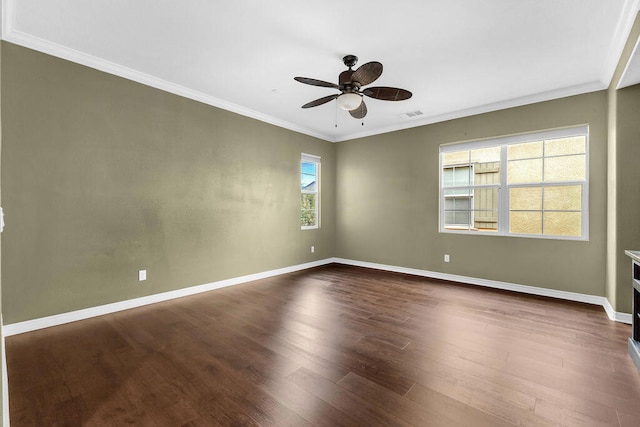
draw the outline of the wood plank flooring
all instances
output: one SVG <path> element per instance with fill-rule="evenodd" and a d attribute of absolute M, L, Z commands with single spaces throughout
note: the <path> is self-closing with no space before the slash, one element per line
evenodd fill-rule
<path fill-rule="evenodd" d="M 600 307 L 342 265 L 330 265 L 6 338 L 11 426 L 122 426 L 303 425 L 336 426 L 412 425 L 427 426 L 491 426 L 530 425 L 640 426 L 640 375 L 626 352 L 631 326 L 609 321 Z"/>

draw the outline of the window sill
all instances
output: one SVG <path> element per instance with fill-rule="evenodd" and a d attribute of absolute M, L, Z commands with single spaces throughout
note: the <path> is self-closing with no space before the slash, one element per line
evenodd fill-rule
<path fill-rule="evenodd" d="M 440 229 L 439 232 L 446 234 L 457 234 L 479 236 L 497 236 L 504 237 L 525 238 L 532 239 L 557 240 L 587 242 L 589 241 L 588 237 L 576 236 L 565 236 L 543 235 L 521 234 L 510 234 L 500 233 L 497 231 L 493 231 L 474 228 L 470 229 Z"/>

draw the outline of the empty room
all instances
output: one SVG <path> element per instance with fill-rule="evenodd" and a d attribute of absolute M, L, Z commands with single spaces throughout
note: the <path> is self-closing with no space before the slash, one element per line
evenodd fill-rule
<path fill-rule="evenodd" d="M 1 333 L 1 419 L 4 426 L 209 426 L 222 425 L 295 426 L 640 426 L 640 0 L 494 0 L 360 1 L 350 2 L 238 1 L 2 0 L 0 59 Z"/>

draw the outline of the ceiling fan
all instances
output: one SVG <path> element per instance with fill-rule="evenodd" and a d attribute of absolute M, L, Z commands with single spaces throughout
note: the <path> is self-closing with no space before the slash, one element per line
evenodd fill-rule
<path fill-rule="evenodd" d="M 301 77 L 294 77 L 296 81 L 309 85 L 339 89 L 340 93 L 323 97 L 302 105 L 303 109 L 319 106 L 335 99 L 341 108 L 348 111 L 355 119 L 363 119 L 367 113 L 367 108 L 363 99 L 363 95 L 376 99 L 391 101 L 399 101 L 411 98 L 412 93 L 404 89 L 383 86 L 366 88 L 362 87 L 372 83 L 379 78 L 383 70 L 383 64 L 375 61 L 364 64 L 355 70 L 351 69 L 359 59 L 354 55 L 347 55 L 342 60 L 349 69 L 340 73 L 337 84 L 311 78 Z"/>

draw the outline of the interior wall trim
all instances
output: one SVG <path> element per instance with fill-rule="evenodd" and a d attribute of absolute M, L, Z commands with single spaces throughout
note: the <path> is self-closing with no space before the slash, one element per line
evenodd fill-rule
<path fill-rule="evenodd" d="M 15 335 L 86 319 L 138 307 L 235 285 L 334 263 L 368 268 L 456 282 L 534 295 L 543 296 L 591 304 L 602 306 L 610 320 L 631 324 L 631 314 L 627 313 L 616 312 L 605 297 L 516 284 L 511 283 L 431 271 L 334 257 L 278 269 L 223 280 L 176 290 L 79 310 L 10 324 L 3 326 L 3 337 Z"/>
<path fill-rule="evenodd" d="M 170 93 L 187 98 L 282 128 L 331 142 L 336 142 L 333 138 L 287 121 L 241 106 L 184 86 L 164 80 L 101 58 L 96 57 L 22 32 L 14 29 L 12 23 L 14 13 L 9 13 L 5 10 L 3 16 L 8 16 L 4 21 L 4 26 L 1 30 L 3 34 L 3 40 L 59 58 L 82 65 Z M 12 5 L 10 10 L 14 10 Z"/>
<path fill-rule="evenodd" d="M 632 324 L 632 314 L 628 313 L 616 312 L 613 308 L 608 299 L 603 296 L 604 300 L 603 306 L 609 318 L 610 319 L 621 323 Z"/>
<path fill-rule="evenodd" d="M 490 112 L 603 90 L 608 87 L 631 29 L 636 12 L 640 6 L 640 0 L 625 0 L 623 17 L 616 27 L 612 48 L 605 64 L 606 74 L 605 81 L 598 79 L 546 92 L 454 111 L 440 115 L 434 115 L 399 123 L 395 125 L 373 131 L 363 130 L 338 138 L 325 132 L 321 132 L 286 121 L 206 94 L 150 75 L 101 58 L 96 57 L 26 33 L 15 28 L 16 16 L 15 3 L 19 0 L 1 0 L 2 8 L 0 14 L 2 39 L 15 44 L 130 80 L 180 96 L 207 104 L 289 130 L 334 143 L 407 129 Z"/>
<path fill-rule="evenodd" d="M 610 320 L 625 323 L 631 324 L 632 315 L 628 313 L 623 313 L 615 311 L 606 297 L 530 286 L 479 278 L 430 271 L 396 266 L 339 258 L 334 258 L 334 262 L 342 264 L 389 271 L 462 283 L 528 294 L 549 297 L 602 306 Z"/>
<path fill-rule="evenodd" d="M 5 427 L 10 427 L 9 406 L 8 374 L 6 357 L 5 340 L 5 334 L 3 328 L 0 334 L 0 339 L 2 340 L 1 345 L 0 363 L 2 364 L 1 368 L 2 372 L 2 385 L 1 383 L 2 391 L 2 425 Z M 0 313 L 0 322 L 2 322 L 2 316 Z"/>
<path fill-rule="evenodd" d="M 134 308 L 191 295 L 262 279 L 307 269 L 332 263 L 333 259 L 330 258 L 316 261 L 267 271 L 194 286 L 132 299 L 69 312 L 10 324 L 3 326 L 3 336 L 10 336 L 64 324 Z"/>

